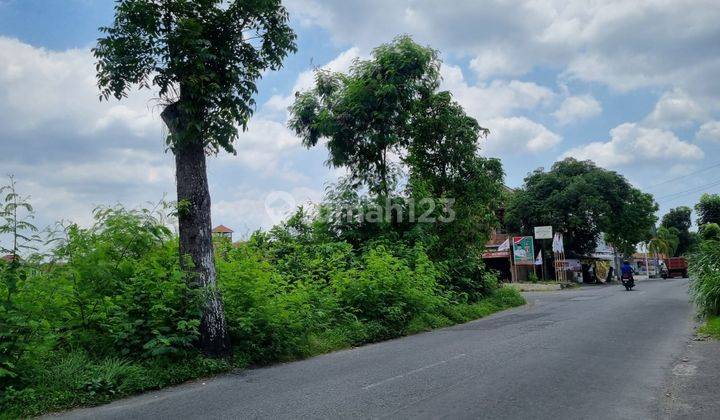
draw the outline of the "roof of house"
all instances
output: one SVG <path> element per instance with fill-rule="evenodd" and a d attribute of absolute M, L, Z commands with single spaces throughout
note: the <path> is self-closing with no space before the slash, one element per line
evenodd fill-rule
<path fill-rule="evenodd" d="M 12 254 L 8 254 L 1 257 L 1 259 L 7 262 L 9 262 L 13 261 L 14 258 Z"/>
<path fill-rule="evenodd" d="M 233 233 L 233 230 L 223 225 L 219 225 L 212 230 L 213 233 Z"/>
<path fill-rule="evenodd" d="M 508 235 L 503 233 L 501 233 L 493 232 L 489 240 L 485 245 L 488 249 L 489 248 L 497 247 L 503 243 L 508 239 Z"/>

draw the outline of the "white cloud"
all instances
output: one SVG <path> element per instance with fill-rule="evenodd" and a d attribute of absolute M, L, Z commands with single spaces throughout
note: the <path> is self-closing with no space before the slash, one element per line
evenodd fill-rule
<path fill-rule="evenodd" d="M 664 93 L 656 104 L 653 110 L 646 118 L 646 124 L 658 127 L 667 128 L 688 126 L 696 121 L 701 121 L 707 118 L 707 112 L 685 92 L 676 88 L 675 90 Z"/>
<path fill-rule="evenodd" d="M 476 55 L 470 62 L 470 68 L 474 70 L 478 77 L 482 79 L 497 75 L 508 75 L 515 76 L 525 74 L 529 69 L 530 65 L 519 56 L 509 54 L 509 51 L 500 48 L 483 51 Z"/>
<path fill-rule="evenodd" d="M 701 125 L 696 134 L 696 138 L 699 140 L 720 142 L 720 121 L 714 120 L 705 123 Z"/>
<path fill-rule="evenodd" d="M 105 128 L 115 121 L 124 124 L 139 134 L 148 134 L 153 127 L 159 134 L 160 120 L 149 109 L 151 95 L 149 91 L 133 92 L 123 103 L 99 101 L 95 77 L 94 60 L 89 50 L 75 49 L 57 52 L 34 47 L 15 39 L 0 36 L 0 121 L 5 130 L 26 131 L 40 128 L 44 125 L 59 122 L 71 129 L 84 132 Z"/>
<path fill-rule="evenodd" d="M 212 205 L 213 223 L 226 225 L 235 231 L 235 240 L 248 236 L 254 230 L 258 228 L 267 229 L 284 220 L 301 205 L 309 208 L 320 202 L 323 196 L 323 191 L 305 187 L 298 187 L 286 190 L 270 190 L 254 188 L 246 188 L 240 187 L 227 192 L 224 199 L 214 201 Z"/>
<path fill-rule="evenodd" d="M 547 151 L 562 141 L 562 137 L 552 132 L 542 125 L 523 117 L 511 117 L 509 118 L 498 118 L 487 121 L 484 125 L 491 129 L 490 134 L 487 139 L 487 143 L 483 149 L 485 153 L 493 155 L 507 155 L 525 152 L 535 153 Z"/>
<path fill-rule="evenodd" d="M 468 114 L 479 120 L 483 120 L 507 115 L 516 110 L 530 109 L 549 104 L 554 97 L 554 93 L 550 89 L 531 82 L 495 80 L 488 83 L 483 82 L 473 85 L 467 83 L 460 67 L 449 65 L 443 65 L 441 69 L 442 81 L 441 88 L 450 91 L 455 99 L 463 106 Z"/>
<path fill-rule="evenodd" d="M 583 95 L 579 96 L 571 96 L 565 99 L 560 106 L 553 114 L 560 124 L 563 125 L 571 123 L 579 120 L 593 117 L 598 115 L 602 112 L 602 108 L 600 104 L 595 98 L 590 95 Z"/>
<path fill-rule="evenodd" d="M 571 149 L 560 158 L 571 157 L 582 160 L 592 160 L 601 166 L 617 168 L 633 164 L 654 163 L 669 161 L 676 163 L 698 160 L 704 158 L 704 152 L 696 145 L 680 140 L 673 132 L 661 129 L 644 127 L 634 123 L 624 123 L 610 130 L 610 140 L 605 142 L 594 142 Z"/>
<path fill-rule="evenodd" d="M 285 112 L 289 106 L 293 103 L 295 93 L 311 89 L 315 83 L 315 68 L 301 72 L 298 76 L 289 95 L 273 95 L 264 105 L 266 109 L 272 112 Z M 362 58 L 360 51 L 356 46 L 341 53 L 335 58 L 326 64 L 320 67 L 320 69 L 336 72 L 346 72 L 350 67 L 355 59 Z"/>
<path fill-rule="evenodd" d="M 3 173 L 15 173 L 23 194 L 31 194 L 38 214 L 38 224 L 47 225 L 60 218 L 89 223 L 91 211 L 95 206 L 121 203 L 132 207 L 159 200 L 165 193 L 171 201 L 175 196 L 173 159 L 164 142 L 164 127 L 159 118 L 159 109 L 151 99 L 152 91 L 134 92 L 122 101 L 99 102 L 95 76 L 94 60 L 89 50 L 79 49 L 53 51 L 35 47 L 14 39 L 0 37 L 0 151 L 0 167 Z M 260 113 L 251 120 L 247 132 L 241 133 L 236 143 L 238 156 L 223 154 L 209 163 L 209 176 L 211 183 L 232 179 L 235 187 L 249 185 L 261 192 L 267 190 L 273 182 L 283 184 L 304 182 L 308 177 L 293 167 L 292 158 L 305 151 L 300 146 L 299 140 L 281 123 L 266 118 Z"/>
<path fill-rule="evenodd" d="M 337 43 L 342 45 L 353 44 L 366 49 L 387 41 L 399 34 L 406 33 L 449 54 L 474 57 L 473 68 L 481 78 L 491 75 L 507 75 L 516 76 L 541 66 L 564 70 L 567 77 L 584 81 L 598 82 L 622 91 L 654 86 L 660 87 L 675 86 L 685 89 L 690 95 L 702 97 L 720 94 L 720 81 L 714 76 L 720 72 L 720 24 L 720 8 L 716 0 L 694 0 L 672 1 L 646 0 L 575 1 L 553 0 L 536 1 L 502 0 L 453 2 L 451 7 L 439 7 L 436 0 L 398 0 L 390 2 L 381 0 L 291 0 L 286 3 L 292 16 L 296 16 L 306 25 L 316 25 L 325 28 Z"/>
<path fill-rule="evenodd" d="M 235 143 L 236 155 L 224 153 L 219 156 L 219 161 L 225 164 L 239 164 L 254 171 L 257 171 L 267 177 L 281 177 L 285 179 L 298 181 L 303 179 L 303 175 L 288 167 L 283 165 L 284 158 L 301 147 L 300 139 L 293 134 L 284 124 L 276 121 L 256 117 L 249 122 L 247 131 L 241 133 Z"/>

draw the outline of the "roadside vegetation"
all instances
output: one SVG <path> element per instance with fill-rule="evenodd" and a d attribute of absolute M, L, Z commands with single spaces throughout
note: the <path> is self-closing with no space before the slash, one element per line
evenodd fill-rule
<path fill-rule="evenodd" d="M 216 239 L 217 275 L 233 349 L 233 358 L 207 359 L 196 349 L 203 298 L 180 266 L 177 237 L 164 225 L 166 217 L 159 211 L 106 208 L 95 211 L 95 223 L 86 229 L 73 224 L 61 228 L 53 235 L 50 249 L 0 264 L 0 339 L 0 383 L 2 390 L 0 409 L 4 416 L 27 416 L 74 406 L 100 403 L 123 396 L 241 367 L 287 361 L 475 319 L 503 309 L 523 304 L 523 298 L 512 289 L 499 288 L 492 273 L 480 270 L 474 286 L 464 291 L 453 286 L 452 272 L 446 264 L 430 259 L 423 241 L 394 240 L 389 232 L 354 246 L 327 229 L 329 225 L 301 209 L 286 222 L 266 232 L 256 232 L 248 240 L 233 244 L 224 239 Z M 38 242 L 23 234 L 17 243 L 25 249 Z M 17 213 L 18 219 L 29 227 L 28 211 Z"/>
<path fill-rule="evenodd" d="M 123 396 L 241 367 L 287 361 L 463 322 L 525 303 L 518 291 L 499 287 L 496 275 L 484 267 L 481 257 L 490 232 L 498 223 L 497 215 L 503 194 L 503 171 L 499 160 L 480 156 L 480 140 L 488 133 L 454 101 L 450 92 L 439 91 L 439 53 L 402 36 L 375 49 L 370 60 L 357 60 L 346 75 L 318 70 L 314 88 L 296 95 L 289 124 L 308 147 L 327 144 L 330 166 L 346 169 L 348 176 L 328 188 L 325 201 L 313 208 L 300 208 L 281 224 L 234 244 L 218 237 L 212 245 L 183 243 L 189 229 L 205 231 L 209 210 L 180 197 L 176 204 L 138 211 L 115 207 L 96 209 L 92 226 L 60 224 L 51 232 L 40 236 L 32 223 L 33 207 L 9 185 L 4 198 L 2 230 L 10 244 L 3 251 L 11 256 L 0 264 L 0 414 L 10 417 L 23 417 L 75 406 L 101 403 Z M 143 83 L 143 73 L 116 74 L 115 61 L 142 50 L 133 47 L 145 39 L 134 32 L 149 28 L 122 24 L 141 16 L 144 26 L 157 17 L 153 2 L 118 2 L 118 20 L 95 52 L 101 61 L 100 84 L 115 89 L 102 95 L 123 97 L 130 83 Z M 185 165 L 177 153 L 204 160 L 204 155 L 181 150 L 197 140 L 172 132 L 168 142 L 179 166 Z M 205 144 L 205 150 L 228 149 L 236 133 L 214 125 L 223 141 Z M 218 2 L 202 12 L 219 19 L 246 3 L 238 2 L 227 8 Z M 257 12 L 287 18 L 278 1 Z M 204 48 L 210 44 L 194 42 L 203 29 L 193 24 L 191 48 Z M 199 269 L 196 262 L 210 248 L 212 258 Z M 200 10 L 182 8 L 168 13 L 192 14 Z M 191 175 L 202 184 L 204 172 Z M 280 66 L 276 56 L 268 68 Z M 246 121 L 250 112 L 237 116 Z M 179 235 L 170 227 L 179 224 Z"/>
<path fill-rule="evenodd" d="M 698 222 L 699 226 L 699 231 L 697 235 L 697 242 L 689 259 L 690 289 L 692 299 L 698 308 L 699 315 L 706 318 L 707 323 L 699 331 L 720 339 L 720 224 L 720 211 L 720 195 L 714 195 L 704 194 L 699 202 L 695 207 L 699 214 Z"/>

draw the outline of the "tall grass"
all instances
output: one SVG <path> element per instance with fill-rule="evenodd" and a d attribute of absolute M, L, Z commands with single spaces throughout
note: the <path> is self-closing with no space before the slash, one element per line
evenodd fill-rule
<path fill-rule="evenodd" d="M 693 302 L 696 304 L 701 315 L 706 316 L 720 315 L 720 241 L 714 240 L 706 240 L 701 243 L 696 253 L 690 258 L 689 265 L 689 269 L 691 280 L 690 287 L 690 291 Z"/>

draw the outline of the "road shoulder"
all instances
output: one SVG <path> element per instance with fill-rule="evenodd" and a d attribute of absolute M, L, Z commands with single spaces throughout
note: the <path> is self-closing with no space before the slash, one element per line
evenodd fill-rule
<path fill-rule="evenodd" d="M 717 379 L 720 375 L 720 341 L 699 335 L 694 335 L 688 342 L 682 354 L 674 363 L 666 381 L 666 385 L 663 391 L 660 417 L 664 419 L 715 419 L 720 418 L 720 400 L 717 396 Z"/>

